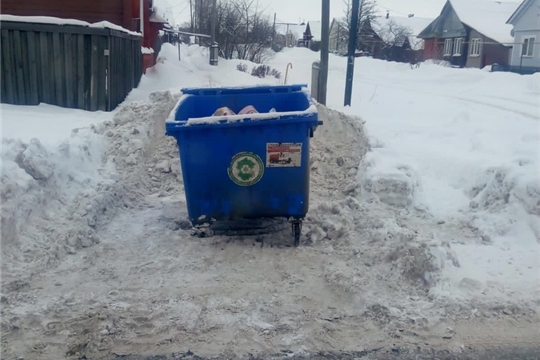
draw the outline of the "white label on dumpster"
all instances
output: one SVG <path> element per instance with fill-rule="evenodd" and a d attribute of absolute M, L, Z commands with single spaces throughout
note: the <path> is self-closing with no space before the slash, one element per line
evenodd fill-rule
<path fill-rule="evenodd" d="M 302 151 L 302 143 L 267 143 L 267 150 L 266 167 L 301 167 Z"/>

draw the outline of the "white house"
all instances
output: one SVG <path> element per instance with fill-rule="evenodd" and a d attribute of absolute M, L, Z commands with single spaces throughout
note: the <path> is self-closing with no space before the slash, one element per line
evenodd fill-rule
<path fill-rule="evenodd" d="M 514 45 L 511 53 L 510 66 L 510 70 L 522 73 L 529 73 L 540 72 L 540 0 L 524 0 L 508 20 L 506 24 L 511 24 L 513 28 L 511 33 L 514 38 Z"/>

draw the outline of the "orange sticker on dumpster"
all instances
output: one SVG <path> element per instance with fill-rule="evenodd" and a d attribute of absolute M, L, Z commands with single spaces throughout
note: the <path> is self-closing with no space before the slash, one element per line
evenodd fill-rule
<path fill-rule="evenodd" d="M 302 143 L 267 143 L 267 149 L 266 167 L 300 167 L 302 158 Z"/>

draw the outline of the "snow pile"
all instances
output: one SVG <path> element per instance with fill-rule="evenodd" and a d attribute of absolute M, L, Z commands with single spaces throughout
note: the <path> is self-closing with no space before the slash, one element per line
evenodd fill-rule
<path fill-rule="evenodd" d="M 324 275 L 327 282 L 340 291 L 357 294 L 366 308 L 377 305 L 385 307 L 408 306 L 400 296 L 404 294 L 421 295 L 437 284 L 445 267 L 459 265 L 449 246 L 438 239 L 428 227 L 419 225 L 414 219 L 394 211 L 384 203 L 373 201 L 366 202 L 362 200 L 362 189 L 357 178 L 360 160 L 372 153 L 361 120 L 320 106 L 319 113 L 325 124 L 317 130 L 313 141 L 311 170 L 312 198 L 305 231 L 308 243 L 321 247 L 324 253 L 343 256 L 343 260 L 326 265 Z M 400 294 L 399 301 L 395 300 L 396 293 Z"/>
<path fill-rule="evenodd" d="M 175 19 L 173 15 L 172 8 L 167 0 L 154 0 L 153 3 L 152 13 L 150 17 L 150 21 L 153 22 L 163 23 L 167 23 L 172 26 L 176 25 L 175 24 Z"/>
<path fill-rule="evenodd" d="M 109 115 L 97 117 L 91 113 L 83 121 L 102 120 L 86 127 L 72 130 L 71 137 L 60 141 L 62 134 L 49 133 L 61 128 L 62 119 L 66 130 L 65 117 L 57 119 L 58 124 L 51 123 L 51 129 L 38 135 L 48 141 L 45 146 L 38 138 L 33 137 L 27 140 L 29 134 L 20 131 L 20 125 L 14 124 L 19 120 L 23 122 L 31 120 L 14 117 L 22 113 L 13 106 L 3 106 L 3 120 L 9 130 L 4 132 L 2 154 L 2 181 L 0 192 L 2 199 L 2 248 L 3 258 L 2 267 L 4 279 L 8 282 L 26 278 L 50 266 L 66 254 L 73 254 L 80 248 L 92 246 L 100 241 L 97 233 L 102 226 L 110 221 L 119 209 L 136 205 L 136 201 L 141 198 L 139 184 L 147 170 L 140 167 L 153 137 L 163 132 L 164 121 L 176 101 L 169 92 L 151 94 L 150 100 L 122 105 L 111 120 L 105 120 Z M 58 115 L 69 115 L 69 121 L 75 112 L 83 116 L 84 112 L 41 105 L 45 115 L 53 111 Z M 162 166 L 162 171 L 170 171 L 170 167 Z M 158 162 L 155 169 L 161 169 Z M 31 114 L 33 109 L 26 109 Z"/>
<path fill-rule="evenodd" d="M 36 271 L 66 253 L 72 253 L 78 248 L 90 246 L 99 241 L 95 233 L 96 226 L 120 190 L 111 190 L 116 187 L 113 181 L 100 173 L 101 159 L 107 144 L 89 128 L 73 130 L 72 136 L 56 146 L 45 146 L 36 137 L 27 142 L 3 138 L 2 151 L 2 182 L 0 190 L 2 202 L 2 251 L 3 255 L 2 270 L 5 279 L 20 278 L 27 274 L 23 269 L 30 265 Z"/>
<path fill-rule="evenodd" d="M 151 92 L 164 90 L 168 90 L 172 93 L 178 93 L 182 87 L 208 87 L 254 85 L 259 84 L 276 84 L 279 80 L 269 77 L 260 79 L 243 72 L 237 71 L 237 65 L 242 64 L 257 65 L 243 60 L 227 60 L 219 58 L 219 67 L 209 65 L 208 49 L 197 45 L 180 45 L 180 62 L 178 47 L 168 43 L 164 43 L 159 53 L 156 65 L 148 70 L 141 80 L 139 87 L 131 92 L 126 99 L 125 103 L 146 99 Z"/>
<path fill-rule="evenodd" d="M 434 296 L 475 298 L 489 299 L 532 299 L 540 293 L 538 278 L 540 245 L 539 220 L 540 157 L 538 151 L 540 137 L 539 120 L 540 74 L 525 76 L 508 73 L 492 73 L 474 69 L 454 69 L 427 62 L 412 70 L 409 65 L 362 58 L 356 59 L 352 107 L 342 107 L 346 59 L 330 55 L 327 104 L 348 114 L 361 116 L 365 121 L 366 132 L 371 148 L 361 162 L 356 179 L 361 199 L 370 202 L 380 202 L 401 211 L 416 213 L 417 218 L 434 225 L 433 234 L 439 244 L 448 243 L 461 267 L 455 267 L 451 259 L 441 274 L 441 280 L 432 290 Z M 277 54 L 268 64 L 278 68 L 293 59 L 293 68 L 289 73 L 290 82 L 309 81 L 311 68 L 295 64 L 308 64 L 318 60 L 318 54 L 305 49 L 289 49 Z M 459 290 L 464 279 L 473 280 L 488 290 L 479 293 Z"/>
<path fill-rule="evenodd" d="M 230 86 L 264 81 L 236 71 L 237 61 L 220 61 L 218 68 L 207 65 L 207 54 L 199 47 L 181 47 L 183 61 L 177 61 L 177 48 L 165 45 L 158 64 L 144 78 L 140 86 L 114 113 L 86 118 L 69 139 L 64 132 L 57 142 L 38 133 L 6 134 L 2 153 L 3 251 L 2 329 L 5 334 L 3 353 L 8 357 L 42 358 L 130 356 L 141 353 L 172 353 L 213 343 L 202 355 L 237 358 L 249 353 L 264 358 L 275 349 L 287 349 L 287 355 L 310 354 L 329 347 L 358 350 L 359 323 L 364 332 L 362 347 L 390 340 L 394 346 L 436 346 L 460 331 L 455 347 L 475 330 L 448 328 L 466 318 L 474 325 L 489 317 L 512 316 L 512 321 L 530 320 L 538 304 L 538 243 L 534 233 L 538 218 L 538 137 L 536 99 L 540 91 L 538 78 L 453 69 L 425 64 L 414 70 L 408 65 L 358 58 L 352 107 L 341 108 L 346 59 L 330 56 L 328 104 L 342 112 L 317 105 L 322 124 L 310 141 L 310 206 L 298 249 L 284 248 L 292 242 L 289 225 L 276 219 L 271 231 L 252 235 L 232 234 L 197 238 L 188 221 L 178 151 L 174 138 L 164 136 L 165 122 L 185 86 Z M 289 83 L 304 83 L 310 79 L 310 65 L 318 55 L 306 49 L 291 49 L 275 55 L 268 65 L 282 69 L 293 59 Z M 70 110 L 71 118 L 84 118 L 83 113 Z M 13 125 L 18 119 L 15 112 L 6 119 Z M 493 323 L 486 327 L 491 338 Z M 73 255 L 59 262 L 67 252 Z"/>

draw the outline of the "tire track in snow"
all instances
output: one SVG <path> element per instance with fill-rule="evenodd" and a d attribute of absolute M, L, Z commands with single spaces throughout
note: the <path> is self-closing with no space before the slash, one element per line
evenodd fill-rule
<path fill-rule="evenodd" d="M 488 102 L 478 100 L 474 100 L 458 96 L 447 94 L 425 91 L 410 88 L 410 87 L 401 86 L 397 86 L 394 84 L 386 83 L 382 83 L 379 81 L 375 81 L 371 79 L 366 80 L 366 78 L 364 78 L 359 81 L 366 83 L 379 86 L 396 89 L 403 90 L 407 92 L 414 92 L 422 94 L 427 94 L 446 98 L 450 98 L 462 101 L 469 103 L 481 105 L 513 113 L 518 114 L 526 118 L 537 121 L 540 121 L 540 115 L 536 115 L 507 107 L 502 106 Z"/>

